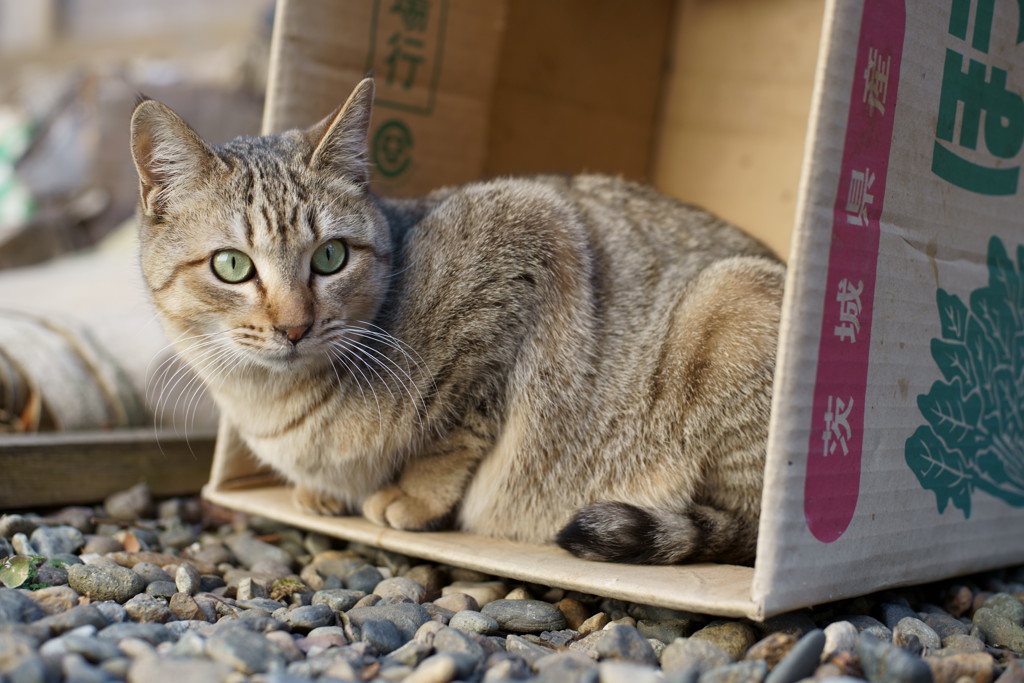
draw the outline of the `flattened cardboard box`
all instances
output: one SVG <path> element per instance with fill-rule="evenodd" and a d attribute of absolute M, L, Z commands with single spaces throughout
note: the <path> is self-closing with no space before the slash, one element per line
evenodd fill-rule
<path fill-rule="evenodd" d="M 897 585 L 921 582 L 1024 561 L 1024 224 L 1020 166 L 1024 137 L 1023 26 L 1015 6 L 978 0 L 942 0 L 938 3 L 866 0 L 827 5 L 784 307 L 756 568 L 720 566 L 640 567 L 583 562 L 553 547 L 516 544 L 453 533 L 411 534 L 378 528 L 361 519 L 311 517 L 292 508 L 285 487 L 272 482 L 226 438 L 220 439 L 206 496 L 225 505 L 417 556 L 514 578 L 663 606 L 759 619 L 796 608 Z"/>

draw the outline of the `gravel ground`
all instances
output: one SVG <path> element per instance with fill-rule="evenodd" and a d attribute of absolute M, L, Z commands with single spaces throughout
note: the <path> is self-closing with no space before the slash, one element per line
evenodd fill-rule
<path fill-rule="evenodd" d="M 311 681 L 405 681 L 425 683 L 521 680 L 618 683 L 675 682 L 911 681 L 1024 683 L 1024 667 L 1015 659 L 1024 653 L 1024 567 L 867 596 L 782 615 L 762 623 L 720 618 L 634 604 L 497 578 L 303 532 L 269 520 L 235 514 L 189 498 L 154 503 L 144 485 L 110 497 L 101 507 L 68 507 L 46 515 L 8 514 L 0 517 L 0 683 L 43 681 L 174 683 L 214 681 L 306 682 Z"/>

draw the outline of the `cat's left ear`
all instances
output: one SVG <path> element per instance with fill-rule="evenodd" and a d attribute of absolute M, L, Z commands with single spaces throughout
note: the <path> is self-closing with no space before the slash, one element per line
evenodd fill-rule
<path fill-rule="evenodd" d="M 340 175 L 367 190 L 369 185 L 368 136 L 374 93 L 374 79 L 367 77 L 360 82 L 344 104 L 319 123 L 306 130 L 305 134 L 314 150 L 310 158 L 309 165 L 311 169 Z"/>

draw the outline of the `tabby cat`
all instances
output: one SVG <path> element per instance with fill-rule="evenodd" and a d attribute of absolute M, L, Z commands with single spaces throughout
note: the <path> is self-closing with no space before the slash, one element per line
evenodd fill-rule
<path fill-rule="evenodd" d="M 234 440 L 295 484 L 295 502 L 309 511 L 332 515 L 359 511 L 378 524 L 412 531 L 452 526 L 475 533 L 535 542 L 556 542 L 581 558 L 642 563 L 752 562 L 755 550 L 784 268 L 766 247 L 715 217 L 625 180 L 594 175 L 493 180 L 438 190 L 415 201 L 379 198 L 369 191 L 367 136 L 375 85 L 366 78 L 339 109 L 312 128 L 210 146 L 165 105 L 143 98 L 132 116 L 131 145 L 140 180 L 141 264 L 160 317 L 180 354 L 206 383 L 222 414 L 221 438 Z"/>

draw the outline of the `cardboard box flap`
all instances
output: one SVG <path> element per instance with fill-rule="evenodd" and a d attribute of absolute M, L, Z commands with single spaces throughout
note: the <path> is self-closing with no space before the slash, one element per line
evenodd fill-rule
<path fill-rule="evenodd" d="M 234 428 L 222 416 L 217 436 L 209 482 L 205 488 L 206 491 L 225 490 L 281 485 L 284 481 L 269 467 L 261 464 L 252 457 L 248 449 L 242 442 Z"/>
<path fill-rule="evenodd" d="M 971 106 L 956 107 L 971 94 L 957 88 L 961 80 L 1012 69 L 1013 52 L 994 48 L 983 56 L 970 50 L 986 32 L 983 12 L 971 3 L 943 2 L 941 8 L 912 3 L 869 0 L 829 5 L 785 304 L 754 597 L 768 613 L 882 589 L 985 570 L 1024 561 L 1024 444 L 1019 414 L 1024 394 L 1018 360 L 1024 317 L 1020 259 L 1015 265 L 1006 254 L 1024 243 L 1021 192 L 1001 192 L 999 183 L 973 184 L 974 175 L 959 176 L 944 164 L 951 149 L 978 171 L 999 171 L 1005 163 L 943 128 L 943 108 L 949 109 L 949 128 L 971 126 Z M 989 28 L 1019 25 L 1021 18 L 1000 4 Z M 1015 129 L 1018 157 L 1024 135 L 1024 115 L 1006 123 Z M 967 34 L 967 16 L 979 12 L 974 38 Z M 1014 38 L 1002 31 L 997 39 L 1012 44 Z"/>

